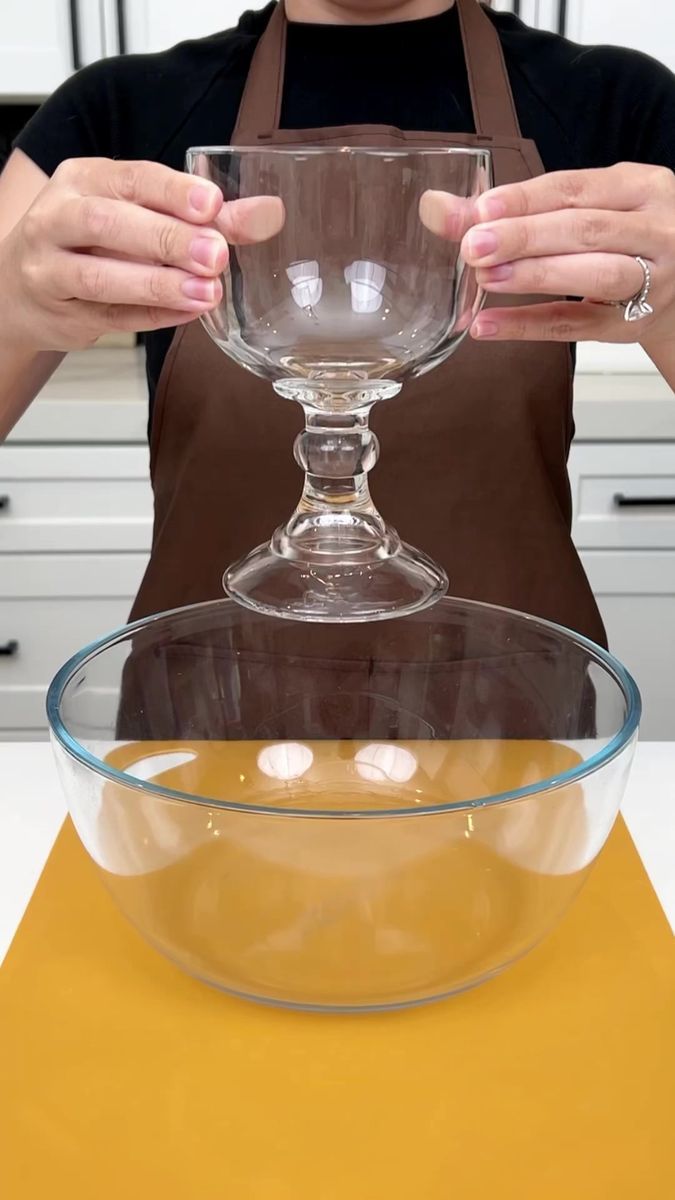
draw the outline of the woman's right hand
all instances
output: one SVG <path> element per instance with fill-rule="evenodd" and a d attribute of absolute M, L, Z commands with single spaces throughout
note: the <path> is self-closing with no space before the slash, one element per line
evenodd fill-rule
<path fill-rule="evenodd" d="M 37 350 L 68 350 L 88 347 L 105 333 L 120 330 L 136 332 L 185 324 L 214 307 L 222 297 L 219 276 L 227 264 L 230 232 L 235 241 L 257 240 L 255 219 L 247 232 L 247 215 L 238 204 L 226 205 L 216 184 L 151 162 L 83 158 L 70 160 L 60 165 L 21 219 L 0 243 L 0 285 L 10 303 L 3 306 L 11 343 Z"/>

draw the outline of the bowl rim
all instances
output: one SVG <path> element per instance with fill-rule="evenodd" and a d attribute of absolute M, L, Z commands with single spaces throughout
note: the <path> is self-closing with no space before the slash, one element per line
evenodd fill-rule
<path fill-rule="evenodd" d="M 68 756 L 109 781 L 135 791 L 169 801 L 189 803 L 218 810 L 265 816 L 334 820 L 347 819 L 372 820 L 431 816 L 454 812 L 471 812 L 519 801 L 533 795 L 552 792 L 582 781 L 620 756 L 636 738 L 642 712 L 642 699 L 635 680 L 623 664 L 608 651 L 584 636 L 557 623 L 503 606 L 451 596 L 443 597 L 438 603 L 489 611 L 517 618 L 568 640 L 584 651 L 610 675 L 622 690 L 627 708 L 624 724 L 600 750 L 573 767 L 535 783 L 483 797 L 420 807 L 402 807 L 390 809 L 308 809 L 221 800 L 184 792 L 135 777 L 113 767 L 89 751 L 71 735 L 61 717 L 60 706 L 64 692 L 75 673 L 105 650 L 162 621 L 226 605 L 239 607 L 235 600 L 225 597 L 166 610 L 126 624 L 86 645 L 67 660 L 53 677 L 46 695 L 46 712 L 52 738 Z M 434 606 L 415 615 L 423 618 Z"/>

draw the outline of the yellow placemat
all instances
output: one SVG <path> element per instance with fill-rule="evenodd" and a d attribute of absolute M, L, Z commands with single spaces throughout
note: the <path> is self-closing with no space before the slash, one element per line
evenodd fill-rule
<path fill-rule="evenodd" d="M 675 1194 L 675 1157 L 672 1146 L 675 1063 L 675 942 L 625 829 L 619 822 L 588 884 L 558 930 L 535 953 L 494 981 L 440 1005 L 389 1015 L 338 1017 L 281 1012 L 234 1001 L 189 979 L 152 951 L 118 914 L 68 823 L 62 831 L 0 975 L 0 1193 L 9 1200 L 67 1197 L 71 1200 L 222 1200 L 493 1200 L 666 1200 Z"/>

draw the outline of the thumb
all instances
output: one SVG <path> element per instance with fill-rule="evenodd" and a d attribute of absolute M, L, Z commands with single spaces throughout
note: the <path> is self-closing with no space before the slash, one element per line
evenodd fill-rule
<path fill-rule="evenodd" d="M 422 194 L 419 204 L 419 214 L 421 222 L 431 233 L 453 242 L 461 242 L 465 234 L 477 221 L 476 202 L 475 198 L 457 196 L 445 191 L 428 190 Z"/>
<path fill-rule="evenodd" d="M 257 196 L 224 203 L 213 223 L 216 229 L 221 232 L 229 244 L 236 245 L 252 244 L 268 240 L 278 234 L 284 225 L 286 216 L 283 201 L 277 196 Z"/>

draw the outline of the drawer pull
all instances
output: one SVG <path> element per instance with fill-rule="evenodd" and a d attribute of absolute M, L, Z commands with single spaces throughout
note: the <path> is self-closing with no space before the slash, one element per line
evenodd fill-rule
<path fill-rule="evenodd" d="M 616 493 L 614 496 L 614 502 L 616 506 L 621 508 L 630 507 L 675 507 L 675 495 L 667 496 L 629 496 L 622 493 Z"/>
<path fill-rule="evenodd" d="M 0 495 L 0 511 L 8 508 L 10 504 L 10 497 L 7 495 Z"/>
<path fill-rule="evenodd" d="M 0 656 L 7 657 L 12 657 L 18 652 L 19 644 L 17 640 L 12 639 L 1 645 L 0 646 Z"/>

